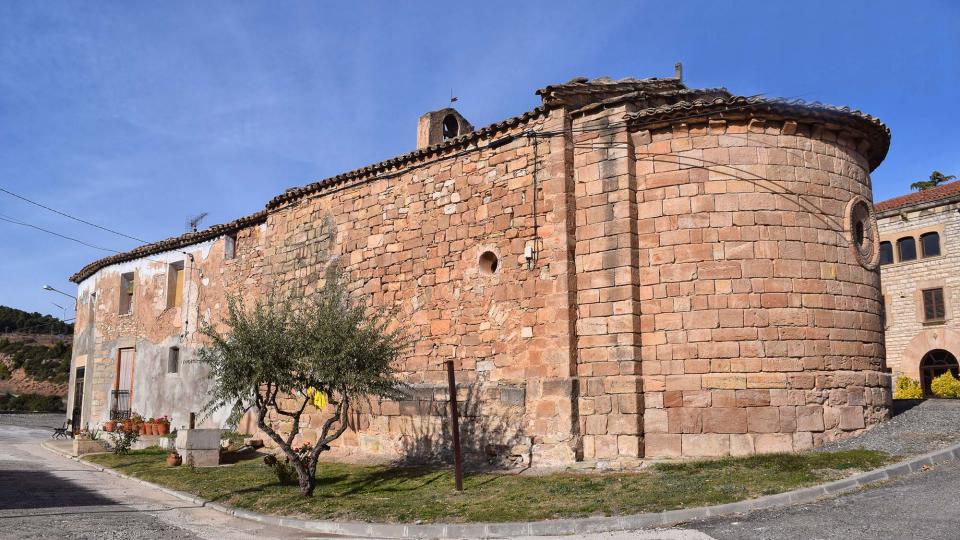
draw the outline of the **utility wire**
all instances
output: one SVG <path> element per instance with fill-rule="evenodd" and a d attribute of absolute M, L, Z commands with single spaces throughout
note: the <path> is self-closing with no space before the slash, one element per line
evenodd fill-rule
<path fill-rule="evenodd" d="M 129 239 L 134 240 L 142 244 L 146 244 L 150 242 L 123 233 L 91 222 L 71 215 L 47 206 L 1 187 L 0 191 L 14 197 L 49 211 L 76 221 Z"/>
<path fill-rule="evenodd" d="M 3 221 L 38 230 L 57 237 L 68 240 L 96 249 L 116 254 L 121 254 L 126 252 L 94 245 L 82 240 L 75 238 L 53 231 L 28 223 L 16 220 L 0 214 L 0 221 Z M 153 262 L 163 264 L 168 264 L 168 262 L 159 260 L 144 256 L 141 256 L 137 259 L 142 259 Z M 191 274 L 196 271 L 201 271 L 198 269 L 191 269 Z M 186 252 L 181 252 L 185 254 Z"/>
<path fill-rule="evenodd" d="M 0 221 L 3 221 L 38 230 L 49 234 L 81 244 L 88 247 L 108 252 L 117 253 L 122 253 L 119 251 L 91 244 L 82 240 L 61 234 L 32 224 L 19 221 L 0 215 Z"/>

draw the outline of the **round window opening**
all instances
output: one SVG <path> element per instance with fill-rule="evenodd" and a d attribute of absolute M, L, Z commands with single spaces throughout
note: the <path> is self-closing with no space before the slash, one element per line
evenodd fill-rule
<path fill-rule="evenodd" d="M 855 201 L 850 207 L 848 216 L 853 248 L 861 265 L 868 268 L 874 267 L 878 256 L 878 249 L 877 234 L 872 209 L 863 199 Z"/>
<path fill-rule="evenodd" d="M 486 251 L 479 257 L 479 265 L 481 273 L 485 275 L 491 275 L 497 272 L 498 266 L 498 258 L 492 251 Z"/>

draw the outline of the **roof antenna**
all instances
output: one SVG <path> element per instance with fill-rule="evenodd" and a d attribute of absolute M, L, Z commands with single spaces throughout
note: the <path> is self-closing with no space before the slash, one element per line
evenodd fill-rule
<path fill-rule="evenodd" d="M 682 63 L 681 62 L 677 62 L 674 67 L 675 69 L 675 77 L 678 81 L 682 81 L 683 69 Z"/>
<path fill-rule="evenodd" d="M 192 217 L 188 217 L 187 223 L 187 227 L 190 232 L 197 232 L 199 224 L 204 218 L 208 216 L 207 211 Z"/>

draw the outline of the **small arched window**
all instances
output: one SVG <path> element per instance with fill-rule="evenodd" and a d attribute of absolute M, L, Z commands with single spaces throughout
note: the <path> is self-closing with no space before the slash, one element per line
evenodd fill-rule
<path fill-rule="evenodd" d="M 917 258 L 916 243 L 914 237 L 904 237 L 897 240 L 897 249 L 900 262 L 915 260 Z"/>
<path fill-rule="evenodd" d="M 444 117 L 442 124 L 443 132 L 443 139 L 446 140 L 454 138 L 459 135 L 459 123 L 456 117 L 452 114 L 449 114 Z"/>
<path fill-rule="evenodd" d="M 884 241 L 880 243 L 879 250 L 879 262 L 881 265 L 890 264 L 894 262 L 893 250 L 892 243 L 888 241 Z"/>
<path fill-rule="evenodd" d="M 941 255 L 939 236 L 938 232 L 929 232 L 920 236 L 921 250 L 923 257 L 930 257 Z"/>

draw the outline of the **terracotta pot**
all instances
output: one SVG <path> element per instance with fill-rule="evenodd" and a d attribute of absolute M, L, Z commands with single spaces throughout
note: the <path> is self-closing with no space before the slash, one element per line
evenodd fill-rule
<path fill-rule="evenodd" d="M 179 454 L 173 453 L 169 453 L 166 459 L 167 464 L 172 467 L 175 466 L 180 466 L 182 463 L 182 458 Z"/>
<path fill-rule="evenodd" d="M 133 428 L 133 424 L 132 420 L 124 420 L 122 425 L 123 425 L 124 432 L 125 431 L 132 431 Z"/>
<path fill-rule="evenodd" d="M 169 432 L 169 425 L 165 423 L 158 423 L 157 425 L 156 423 L 157 433 L 159 435 L 167 435 Z"/>
<path fill-rule="evenodd" d="M 104 423 L 104 430 L 108 432 L 113 432 L 117 423 L 114 421 L 108 421 Z"/>
<path fill-rule="evenodd" d="M 140 424 L 138 428 L 139 434 L 140 436 L 146 435 L 146 424 Z"/>

